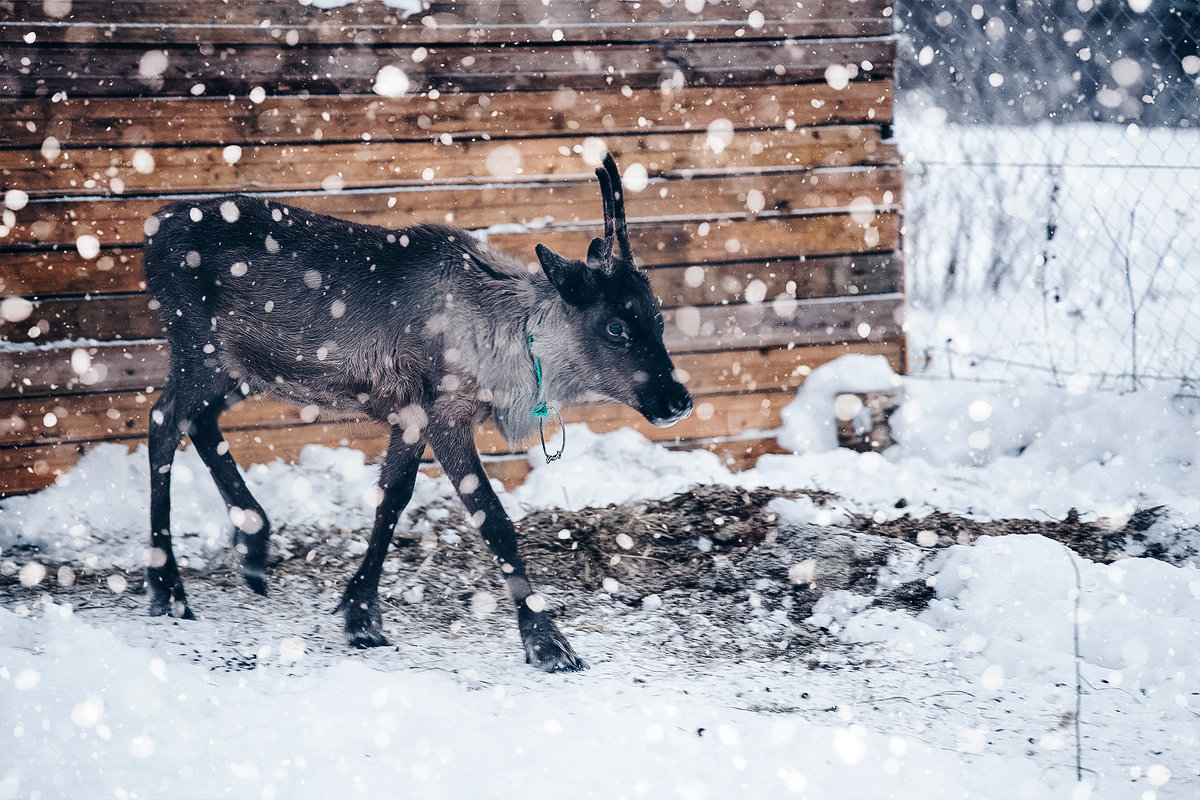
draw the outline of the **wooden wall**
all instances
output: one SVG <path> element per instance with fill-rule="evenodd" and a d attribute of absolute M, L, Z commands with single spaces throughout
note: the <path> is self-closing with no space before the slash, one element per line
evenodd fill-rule
<path fill-rule="evenodd" d="M 626 425 L 678 447 L 708 446 L 740 466 L 777 447 L 767 434 L 809 369 L 846 352 L 881 353 L 902 369 L 901 164 L 891 137 L 893 43 L 890 0 L 824 0 L 727 3 L 629 1 L 428 3 L 412 17 L 373 1 L 326 11 L 287 1 L 11 0 L 0 2 L 0 189 L 6 202 L 0 229 L 0 411 L 0 495 L 45 487 L 96 441 L 140 442 L 167 360 L 160 323 L 147 307 L 141 263 L 142 222 L 168 200 L 250 190 L 328 214 L 394 227 L 435 220 L 487 232 L 490 244 L 532 260 L 537 241 L 581 258 L 602 217 L 593 168 L 606 148 L 628 172 L 645 168 L 645 187 L 626 192 L 633 244 L 666 308 L 666 339 L 697 400 L 694 416 L 670 430 L 655 430 L 628 409 L 609 406 L 568 410 L 565 416 L 603 431 Z M 242 464 L 295 456 L 309 442 L 382 450 L 386 433 L 371 423 L 337 416 L 304 422 L 295 408 L 261 398 L 230 409 L 223 420 L 232 451 Z M 528 468 L 489 426 L 478 437 L 495 476 L 518 482 Z M 409 81 L 403 97 L 374 92 L 381 68 L 397 66 Z"/>

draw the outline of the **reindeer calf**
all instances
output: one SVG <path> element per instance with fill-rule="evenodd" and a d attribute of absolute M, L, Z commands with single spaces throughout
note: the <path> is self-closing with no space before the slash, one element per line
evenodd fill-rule
<path fill-rule="evenodd" d="M 148 288 L 166 326 L 170 347 L 170 373 L 149 425 L 151 554 L 147 577 L 152 614 L 191 618 L 170 538 L 170 469 L 181 437 L 187 432 L 232 513 L 245 579 L 254 592 L 266 594 L 268 515 L 249 492 L 217 425 L 228 405 L 263 391 L 302 406 L 363 412 L 390 426 L 390 439 L 379 477 L 381 495 L 366 555 L 340 601 L 349 643 L 361 647 L 385 645 L 377 586 L 395 524 L 411 497 L 424 446 L 430 445 L 498 561 L 514 604 L 527 661 L 548 672 L 587 668 L 535 598 L 518 551 L 515 531 L 485 475 L 473 438 L 474 426 L 491 416 L 510 443 L 523 442 L 539 424 L 534 412 L 597 394 L 628 404 L 656 425 L 667 426 L 688 415 L 693 404 L 664 347 L 662 317 L 646 275 L 636 267 L 630 250 L 619 173 L 610 155 L 598 173 L 604 209 L 605 237 L 592 240 L 584 262 L 536 246 L 541 272 L 481 244 L 464 231 L 436 224 L 394 230 L 358 224 L 243 195 L 169 205 L 146 226 L 145 266 Z"/>

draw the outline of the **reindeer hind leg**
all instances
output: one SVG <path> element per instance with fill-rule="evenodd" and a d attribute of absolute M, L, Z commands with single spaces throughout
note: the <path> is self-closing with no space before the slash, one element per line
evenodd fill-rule
<path fill-rule="evenodd" d="M 155 616 L 170 615 L 186 619 L 194 618 L 189 606 L 173 550 L 170 526 L 171 496 L 171 473 L 178 446 L 191 419 L 203 406 L 202 393 L 194 386 L 169 380 L 152 410 L 148 434 L 150 478 L 150 503 L 151 545 L 147 561 L 146 583 L 150 596 L 150 613 Z"/>
<path fill-rule="evenodd" d="M 234 545 L 241 556 L 243 576 L 248 586 L 259 595 L 267 595 L 266 574 L 270 527 L 266 512 L 250 492 L 232 456 L 218 426 L 219 415 L 229 406 L 247 397 L 239 391 L 234 391 L 207 405 L 194 420 L 189 430 L 189 436 L 209 471 L 230 512 L 230 518 L 234 525 Z"/>

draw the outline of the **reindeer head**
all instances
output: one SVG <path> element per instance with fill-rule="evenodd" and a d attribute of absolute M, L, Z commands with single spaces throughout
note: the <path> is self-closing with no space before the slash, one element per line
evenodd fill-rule
<path fill-rule="evenodd" d="M 688 390 L 675 378 L 673 365 L 663 342 L 663 319 L 647 275 L 635 265 L 629 243 L 620 176 L 615 162 L 610 154 L 596 174 L 600 184 L 604 213 L 604 237 L 591 240 L 585 262 L 563 257 L 540 244 L 535 248 L 544 272 L 567 305 L 566 330 L 557 332 L 562 336 L 561 359 L 551 355 L 547 359 L 547 370 L 556 372 L 554 382 L 582 393 L 595 392 L 629 405 L 658 427 L 669 426 L 689 415 L 693 404 Z"/>

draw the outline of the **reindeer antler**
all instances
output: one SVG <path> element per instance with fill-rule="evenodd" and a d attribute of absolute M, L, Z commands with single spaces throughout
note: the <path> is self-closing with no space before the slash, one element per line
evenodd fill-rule
<path fill-rule="evenodd" d="M 614 244 L 615 222 L 614 218 L 615 208 L 614 188 L 609 174 L 605 169 L 597 168 L 596 174 L 600 184 L 602 198 L 604 221 L 604 241 L 607 252 L 612 253 Z"/>
<path fill-rule="evenodd" d="M 632 254 L 628 238 L 622 181 L 614 157 L 610 153 L 605 156 L 602 169 L 597 169 L 597 174 L 601 180 L 602 192 L 607 180 L 605 223 L 606 239 L 610 239 L 610 223 L 612 233 L 615 237 L 617 248 L 616 254 L 620 259 L 632 261 Z"/>
<path fill-rule="evenodd" d="M 599 270 L 602 274 L 611 275 L 615 267 L 614 262 L 614 233 L 615 229 L 614 216 L 614 193 L 611 181 L 607 171 L 598 168 L 596 172 L 600 185 L 602 197 L 604 220 L 604 238 L 593 238 L 588 247 L 587 262 L 591 267 Z"/>

